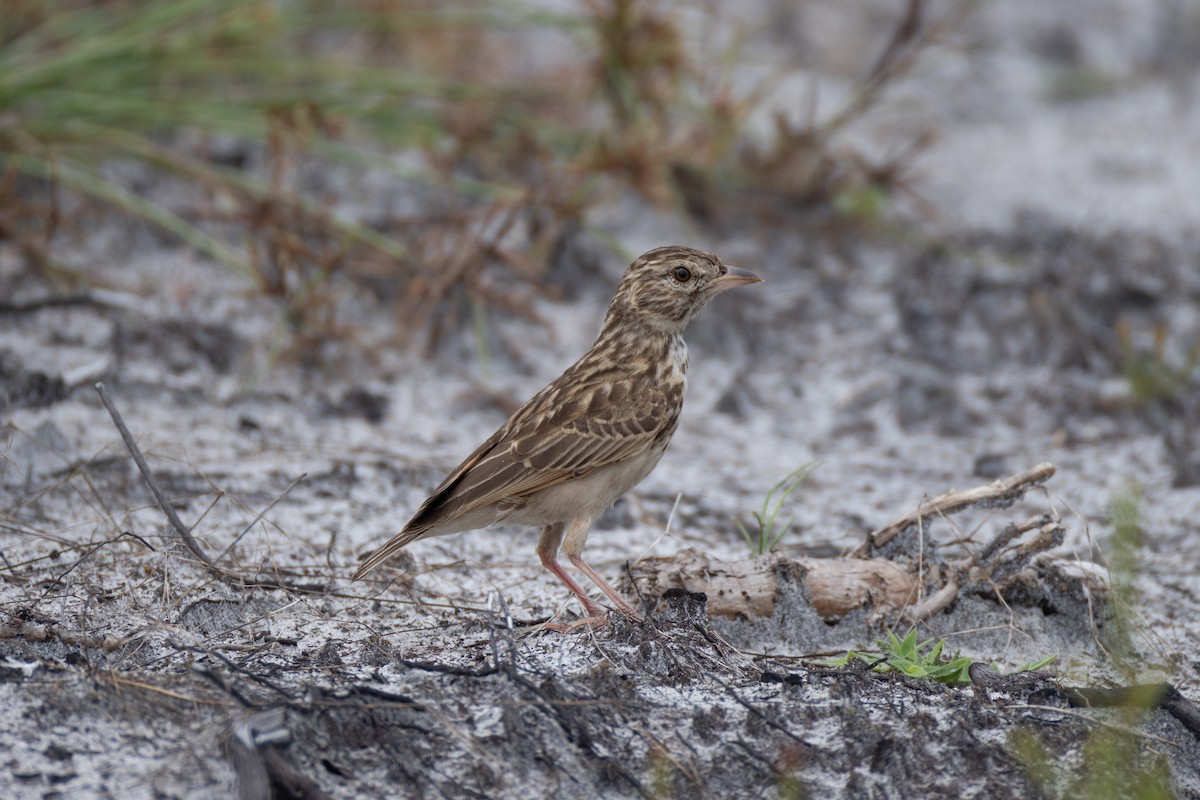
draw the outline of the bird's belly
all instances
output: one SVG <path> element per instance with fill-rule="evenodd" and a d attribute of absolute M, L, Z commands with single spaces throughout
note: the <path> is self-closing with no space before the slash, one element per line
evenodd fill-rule
<path fill-rule="evenodd" d="M 529 497 L 524 504 L 505 517 L 505 521 L 522 524 L 544 525 L 584 518 L 591 520 L 598 518 L 604 511 L 649 474 L 661 459 L 665 448 L 653 448 L 642 454 L 596 470 L 585 476 L 550 487 Z"/>

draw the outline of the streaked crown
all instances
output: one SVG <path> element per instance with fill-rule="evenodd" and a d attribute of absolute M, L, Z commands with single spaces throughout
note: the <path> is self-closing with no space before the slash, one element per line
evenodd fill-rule
<path fill-rule="evenodd" d="M 756 282 L 761 279 L 748 272 L 727 266 L 713 254 L 682 246 L 665 246 L 647 252 L 635 260 L 624 274 L 605 319 L 605 329 L 613 325 L 648 328 L 648 332 L 669 335 L 679 335 L 695 315 L 716 295 L 730 288 Z"/>

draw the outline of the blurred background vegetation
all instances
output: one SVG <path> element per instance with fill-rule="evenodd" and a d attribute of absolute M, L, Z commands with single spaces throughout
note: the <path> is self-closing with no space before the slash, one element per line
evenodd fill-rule
<path fill-rule="evenodd" d="M 520 313 L 537 290 L 563 237 L 587 225 L 586 211 L 625 192 L 713 227 L 783 221 L 834 229 L 875 224 L 889 197 L 905 190 L 905 168 L 924 141 L 909 142 L 887 160 L 872 160 L 839 138 L 959 12 L 931 21 L 921 0 L 897 6 L 893 32 L 879 53 L 864 53 L 860 80 L 842 106 L 801 121 L 778 113 L 770 130 L 750 132 L 747 120 L 786 65 L 757 85 L 735 92 L 730 73 L 741 38 L 720 50 L 698 47 L 677 7 L 651 0 L 592 0 L 558 3 L 386 0 L 7 0 L 0 21 L 0 240 L 15 244 L 29 277 L 65 290 L 95 285 L 96 275 L 59 257 L 64 236 L 115 215 L 142 220 L 247 279 L 255 290 L 276 299 L 296 345 L 302 347 L 345 332 L 329 288 L 332 281 L 357 281 L 400 309 L 407 325 L 430 332 L 469 321 L 473 310 L 498 304 Z M 424 194 L 403 213 L 356 206 L 350 175 L 391 174 Z M 165 181 L 179 184 L 175 193 L 144 191 Z"/>

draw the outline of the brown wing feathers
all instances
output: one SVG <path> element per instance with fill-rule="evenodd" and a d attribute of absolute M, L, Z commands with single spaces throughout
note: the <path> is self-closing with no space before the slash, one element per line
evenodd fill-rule
<path fill-rule="evenodd" d="M 443 481 L 399 534 L 369 556 L 354 574 L 357 579 L 417 538 L 470 512 L 510 497 L 519 497 L 583 475 L 637 453 L 675 421 L 667 411 L 672 407 L 664 387 L 645 384 L 636 392 L 629 381 L 615 381 L 602 386 L 576 387 L 586 389 L 587 405 L 562 397 L 559 380 L 537 395 Z"/>

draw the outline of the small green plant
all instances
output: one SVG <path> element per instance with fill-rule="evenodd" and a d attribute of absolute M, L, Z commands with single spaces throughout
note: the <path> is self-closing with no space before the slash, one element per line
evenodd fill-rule
<path fill-rule="evenodd" d="M 755 529 L 751 530 L 739 520 L 736 524 L 743 538 L 754 555 L 759 556 L 763 555 L 775 547 L 791 527 L 793 521 L 791 517 L 781 521 L 779 517 L 783 505 L 820 462 L 812 462 L 794 470 L 774 485 L 768 492 L 764 500 L 761 510 L 753 513 Z"/>
<path fill-rule="evenodd" d="M 874 670 L 882 672 L 895 671 L 912 677 L 936 680 L 947 685 L 971 683 L 967 671 L 973 659 L 963 657 L 943 659 L 944 639 L 934 643 L 932 639 L 918 643 L 915 627 L 902 639 L 889 630 L 886 639 L 876 640 L 880 652 L 861 652 L 851 651 L 840 661 L 844 664 L 856 659 L 875 664 Z"/>
<path fill-rule="evenodd" d="M 1137 346 L 1132 328 L 1128 320 L 1122 318 L 1117 322 L 1116 330 L 1120 353 L 1120 370 L 1128 384 L 1134 399 L 1141 404 L 1177 397 L 1190 390 L 1200 376 L 1200 342 L 1183 352 L 1182 358 L 1172 359 L 1167 352 L 1168 333 L 1166 327 L 1159 325 L 1153 332 L 1153 343 L 1149 350 Z"/>
<path fill-rule="evenodd" d="M 1111 605 L 1108 623 L 1104 630 L 1104 643 L 1116 667 L 1132 678 L 1144 665 L 1135 645 L 1134 617 L 1139 598 L 1137 583 L 1144 537 L 1140 513 L 1142 494 L 1139 486 L 1131 486 L 1113 495 L 1109 503 L 1109 511 L 1112 527 L 1108 563 L 1111 587 Z"/>
<path fill-rule="evenodd" d="M 831 666 L 844 666 L 857 659 L 874 665 L 873 670 L 880 672 L 897 671 L 911 677 L 929 679 L 950 685 L 959 685 L 972 683 L 968 671 L 974 660 L 966 657 L 943 658 L 945 640 L 934 642 L 933 638 L 918 643 L 915 627 L 902 639 L 890 630 L 886 639 L 875 641 L 880 650 L 876 652 L 849 651 L 846 656 L 821 663 Z M 1051 656 L 1018 668 L 1017 672 L 1041 669 L 1053 661 L 1056 656 Z"/>
<path fill-rule="evenodd" d="M 1008 744 L 1022 767 L 1045 796 L 1056 798 L 1084 797 L 1111 800 L 1130 798 L 1137 800 L 1164 800 L 1173 796 L 1169 766 L 1165 757 L 1143 741 L 1136 731 L 1142 726 L 1148 711 L 1158 705 L 1159 683 L 1145 683 L 1146 660 L 1138 651 L 1134 617 L 1139 598 L 1137 583 L 1145 534 L 1141 522 L 1142 489 L 1132 485 L 1112 495 L 1108 509 L 1112 527 L 1108 559 L 1111 587 L 1109 614 L 1103 630 L 1103 643 L 1115 667 L 1134 681 L 1144 684 L 1131 691 L 1127 703 L 1111 712 L 1102 712 L 1100 727 L 1066 746 L 1078 749 L 1078 758 L 1065 757 L 1061 736 L 1043 736 L 1038 730 L 1018 729 L 1011 734 Z"/>
<path fill-rule="evenodd" d="M 1019 728 L 1010 735 L 1009 744 L 1018 761 L 1045 796 L 1055 798 L 1087 797 L 1097 800 L 1166 800 L 1175 796 L 1171 788 L 1170 769 L 1164 755 L 1144 746 L 1135 732 L 1151 703 L 1148 696 L 1145 704 L 1135 702 L 1132 706 L 1121 709 L 1118 718 L 1121 728 L 1099 727 L 1081 740 L 1079 759 L 1063 758 L 1063 754 L 1053 752 L 1047 742 L 1062 741 L 1057 737 L 1046 737 L 1034 730 Z"/>
<path fill-rule="evenodd" d="M 943 683 L 952 684 L 971 683 L 967 671 L 973 659 L 962 657 L 943 659 L 942 655 L 945 644 L 944 639 L 933 643 L 932 639 L 918 643 L 915 628 L 900 640 L 893 631 L 888 631 L 887 639 L 877 641 L 887 659 L 887 663 L 892 669 L 912 677 L 933 679 Z"/>

